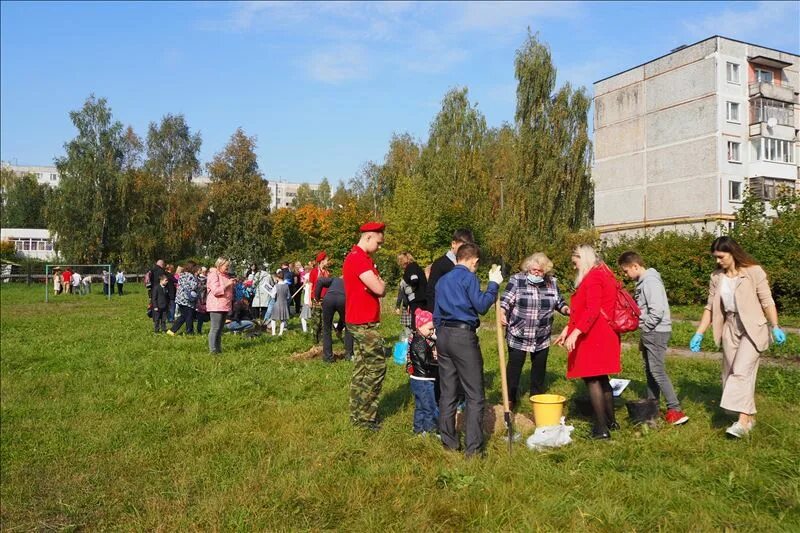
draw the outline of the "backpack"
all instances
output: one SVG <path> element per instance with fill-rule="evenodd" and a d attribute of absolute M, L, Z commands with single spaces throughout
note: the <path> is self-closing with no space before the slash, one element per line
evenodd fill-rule
<path fill-rule="evenodd" d="M 619 334 L 635 331 L 639 328 L 639 318 L 641 311 L 638 305 L 631 295 L 627 292 L 619 281 L 614 277 L 616 287 L 614 308 L 612 317 L 608 317 L 605 312 L 600 310 L 604 317 L 608 320 L 609 324 L 614 331 Z M 605 265 L 606 270 L 613 276 L 613 272 Z"/>
<path fill-rule="evenodd" d="M 144 285 L 147 289 L 152 287 L 152 271 L 148 270 L 145 275 L 144 278 Z"/>

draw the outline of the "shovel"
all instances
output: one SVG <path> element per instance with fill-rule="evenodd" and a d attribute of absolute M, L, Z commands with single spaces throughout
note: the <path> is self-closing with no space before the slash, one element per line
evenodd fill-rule
<path fill-rule="evenodd" d="M 511 454 L 514 434 L 512 422 L 512 415 L 510 410 L 505 355 L 505 340 L 504 329 L 501 320 L 501 310 L 499 298 L 495 304 L 498 351 L 502 390 L 502 395 L 504 411 L 504 419 L 508 433 L 508 444 L 509 454 Z"/>

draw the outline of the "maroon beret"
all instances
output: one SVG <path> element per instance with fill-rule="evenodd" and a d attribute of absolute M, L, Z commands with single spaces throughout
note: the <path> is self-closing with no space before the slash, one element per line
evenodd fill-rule
<path fill-rule="evenodd" d="M 325 251 L 322 251 L 318 253 L 315 259 L 318 264 L 320 262 L 327 258 L 327 255 Z"/>
<path fill-rule="evenodd" d="M 360 228 L 360 232 L 384 232 L 385 228 L 385 224 L 378 222 L 369 222 L 364 224 Z"/>

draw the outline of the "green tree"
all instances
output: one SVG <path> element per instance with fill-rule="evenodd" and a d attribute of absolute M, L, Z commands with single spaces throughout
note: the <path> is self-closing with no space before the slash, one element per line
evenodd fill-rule
<path fill-rule="evenodd" d="M 166 114 L 159 123 L 151 122 L 148 129 L 147 140 L 147 158 L 145 165 L 148 171 L 161 178 L 171 192 L 175 183 L 191 181 L 192 177 L 200 170 L 199 154 L 202 142 L 200 133 L 192 133 L 183 115 Z"/>
<path fill-rule="evenodd" d="M 48 185 L 40 185 L 34 175 L 28 174 L 21 176 L 17 176 L 9 169 L 2 169 L 2 210 L 0 218 L 0 226 L 4 227 L 29 228 L 46 228 L 45 211 L 47 199 L 50 189 Z"/>
<path fill-rule="evenodd" d="M 347 188 L 343 182 L 339 181 L 336 189 L 333 194 L 331 202 L 334 209 L 343 209 L 351 202 L 355 202 L 355 196 Z"/>
<path fill-rule="evenodd" d="M 590 100 L 583 88 L 575 91 L 568 83 L 556 90 L 556 70 L 553 64 L 549 48 L 538 41 L 537 36 L 529 33 L 524 44 L 517 52 L 515 63 L 515 74 L 518 81 L 515 119 L 516 135 L 515 142 L 516 164 L 503 164 L 505 205 L 492 226 L 489 238 L 492 250 L 515 262 L 534 249 L 544 249 L 548 243 L 563 240 L 567 234 L 588 227 L 592 219 L 593 191 L 590 174 L 590 146 L 587 122 Z M 504 142 L 503 154 L 510 143 Z"/>
<path fill-rule="evenodd" d="M 58 192 L 50 196 L 47 209 L 48 228 L 56 235 L 59 251 L 68 261 L 99 263 L 108 261 L 117 254 L 121 234 L 125 226 L 124 213 L 120 213 L 118 193 L 122 167 L 125 157 L 126 144 L 123 137 L 121 123 L 112 119 L 112 113 L 105 99 L 91 95 L 80 110 L 71 112 L 70 117 L 78 132 L 76 137 L 65 144 L 66 155 L 55 160 L 61 177 Z"/>
<path fill-rule="evenodd" d="M 491 199 L 490 181 L 482 161 L 482 148 L 487 129 L 485 119 L 476 106 L 470 103 L 467 88 L 449 90 L 442 102 L 442 108 L 432 122 L 428 142 L 422 150 L 419 162 L 419 173 L 424 179 L 425 190 L 434 191 L 437 198 L 438 216 L 437 243 L 440 248 L 449 244 L 453 229 L 460 227 L 470 227 L 477 237 L 484 234 L 490 218 Z"/>
<path fill-rule="evenodd" d="M 295 196 L 292 201 L 292 206 L 297 208 L 309 205 L 319 206 L 319 199 L 308 183 L 302 183 L 298 188 Z"/>
<path fill-rule="evenodd" d="M 317 205 L 323 208 L 328 209 L 332 207 L 332 199 L 331 188 L 327 178 L 323 178 L 319 185 L 317 189 L 314 193 L 317 199 Z"/>
<path fill-rule="evenodd" d="M 205 251 L 208 256 L 225 256 L 237 261 L 263 261 L 268 258 L 270 229 L 269 222 L 270 190 L 259 169 L 255 152 L 256 138 L 247 136 L 240 127 L 232 136 L 229 142 L 208 165 L 211 182 L 209 189 L 207 218 L 211 231 L 208 237 Z"/>

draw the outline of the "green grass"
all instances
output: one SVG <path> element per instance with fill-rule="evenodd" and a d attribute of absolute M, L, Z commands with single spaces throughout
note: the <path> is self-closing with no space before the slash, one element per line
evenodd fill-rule
<path fill-rule="evenodd" d="M 205 338 L 153 336 L 141 292 L 106 302 L 99 294 L 84 298 L 64 296 L 44 305 L 40 289 L 4 285 L 0 293 L 2 344 L 0 403 L 0 527 L 5 531 L 38 529 L 139 530 L 231 529 L 240 530 L 467 530 L 682 531 L 723 530 L 796 531 L 800 528 L 800 373 L 793 367 L 761 367 L 757 390 L 759 424 L 750 440 L 728 441 L 722 433 L 732 419 L 719 411 L 719 365 L 713 361 L 671 358 L 668 368 L 691 421 L 685 427 L 648 430 L 631 427 L 622 408 L 619 412 L 622 428 L 609 443 L 588 441 L 589 421 L 567 415 L 576 428 L 573 445 L 546 453 L 532 452 L 519 443 L 510 458 L 500 437 L 490 439 L 486 460 L 465 460 L 461 455 L 444 452 L 437 440 L 416 438 L 410 433 L 413 404 L 403 370 L 390 362 L 380 404 L 385 429 L 373 435 L 349 426 L 347 404 L 350 363 L 325 366 L 319 361 L 292 361 L 288 355 L 311 345 L 296 329 L 281 339 L 224 337 L 222 357 L 209 357 Z M 489 403 L 501 401 L 494 332 L 487 327 L 481 332 Z M 571 396 L 582 393 L 581 384 L 564 379 L 565 353 L 554 347 L 548 369 L 551 391 Z M 634 380 L 624 396 L 633 399 L 644 392 L 640 355 L 631 349 L 624 354 L 624 376 Z M 383 332 L 390 343 L 399 331 L 396 316 L 386 313 Z"/>
<path fill-rule="evenodd" d="M 685 305 L 683 306 L 671 306 L 671 313 L 673 318 L 685 320 L 699 321 L 702 316 L 704 306 L 698 305 Z M 782 327 L 800 328 L 800 316 L 783 313 L 779 313 L 779 322 Z"/>

